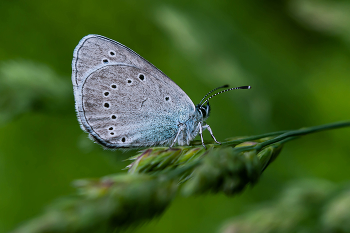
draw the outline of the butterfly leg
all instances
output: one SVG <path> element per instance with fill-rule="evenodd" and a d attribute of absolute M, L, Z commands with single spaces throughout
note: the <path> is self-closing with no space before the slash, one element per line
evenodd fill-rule
<path fill-rule="evenodd" d="M 177 140 L 179 135 L 181 132 L 182 131 L 185 129 L 185 125 L 180 123 L 178 126 L 179 126 L 179 128 L 175 138 L 171 145 L 170 144 L 169 148 L 173 147 L 173 146 Z"/>
<path fill-rule="evenodd" d="M 215 136 L 214 136 L 212 131 L 209 125 L 208 126 L 207 124 L 203 126 L 203 129 L 207 129 L 210 133 L 212 138 L 213 138 L 215 142 L 221 145 L 221 143 L 216 140 Z"/>
<path fill-rule="evenodd" d="M 201 136 L 201 141 L 204 148 L 206 149 L 206 147 L 204 143 L 203 136 L 203 128 L 201 122 L 198 123 L 200 138 Z"/>

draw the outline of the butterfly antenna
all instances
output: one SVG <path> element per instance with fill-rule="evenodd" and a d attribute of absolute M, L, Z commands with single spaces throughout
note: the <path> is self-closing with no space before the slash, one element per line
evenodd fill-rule
<path fill-rule="evenodd" d="M 225 88 L 229 87 L 229 85 L 223 85 L 225 86 L 221 86 L 214 89 L 207 93 L 200 102 L 199 104 L 201 104 L 208 95 L 218 89 Z"/>
<path fill-rule="evenodd" d="M 219 92 L 211 96 L 202 103 L 201 106 L 203 106 L 207 101 L 208 103 L 208 100 L 215 96 L 225 92 L 237 89 L 251 89 L 251 86 L 243 86 L 239 87 L 236 87 L 227 89 Z M 213 90 L 219 89 L 217 88 Z M 201 103 L 203 101 L 202 99 Z"/>

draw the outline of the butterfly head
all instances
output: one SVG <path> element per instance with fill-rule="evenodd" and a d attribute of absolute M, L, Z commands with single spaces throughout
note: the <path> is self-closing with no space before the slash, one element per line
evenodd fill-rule
<path fill-rule="evenodd" d="M 208 118 L 210 113 L 210 106 L 208 101 L 206 105 L 203 105 L 199 104 L 196 106 L 196 110 L 202 115 L 203 119 L 204 120 Z"/>

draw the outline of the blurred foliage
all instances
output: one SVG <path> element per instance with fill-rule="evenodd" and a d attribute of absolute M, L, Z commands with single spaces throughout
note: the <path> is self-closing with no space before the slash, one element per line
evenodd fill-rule
<path fill-rule="evenodd" d="M 21 222 L 39 214 L 44 206 L 57 197 L 71 193 L 72 189 L 66 186 L 73 180 L 88 177 L 99 177 L 119 171 L 128 164 L 124 160 L 136 151 L 108 151 L 91 142 L 81 130 L 76 119 L 71 81 L 71 65 L 73 49 L 84 35 L 93 33 L 100 34 L 123 43 L 144 57 L 167 74 L 197 103 L 207 91 L 224 84 L 233 86 L 250 85 L 254 88 L 246 92 L 230 92 L 213 98 L 211 116 L 207 121 L 219 141 L 233 135 L 253 135 L 274 131 L 322 124 L 349 119 L 350 114 L 349 101 L 350 75 L 349 17 L 350 13 L 349 2 L 345 0 L 296 0 L 274 1 L 270 0 L 198 1 L 106 1 L 23 1 L 10 1 L 2 0 L 0 4 L 0 104 L 0 232 L 8 232 Z M 175 198 L 174 202 L 159 220 L 153 221 L 133 232 L 215 232 L 224 219 L 241 214 L 248 206 L 270 199 L 286 181 L 299 178 L 319 178 L 329 180 L 335 184 L 349 180 L 348 167 L 350 160 L 349 130 L 345 129 L 315 134 L 291 143 L 284 149 L 284 153 L 269 168 L 254 189 L 249 189 L 242 195 L 231 198 L 220 195 L 210 195 L 193 198 Z M 210 135 L 205 133 L 204 137 L 209 139 Z M 334 217 L 339 221 L 343 221 L 341 217 Z"/>
<path fill-rule="evenodd" d="M 20 115 L 29 111 L 41 111 L 58 113 L 66 108 L 68 104 L 68 98 L 71 91 L 71 87 L 51 69 L 44 65 L 26 61 L 8 61 L 0 64 L 0 107 L 1 111 L 0 116 L 0 124 L 3 124 L 12 119 Z"/>
<path fill-rule="evenodd" d="M 221 232 L 226 233 L 248 233 L 252 232 L 256 233 L 303 232 L 315 233 L 330 232 L 345 233 L 350 232 L 350 207 L 349 184 L 345 184 L 337 185 L 331 182 L 324 180 L 303 180 L 291 182 L 279 196 L 269 202 L 263 203 L 246 213 L 227 222 Z"/>
<path fill-rule="evenodd" d="M 13 233 L 28 233 L 61 232 L 69 233 L 72 232 L 118 232 L 131 226 L 135 226 L 145 221 L 162 213 L 176 193 L 177 187 L 177 182 L 173 179 L 164 179 L 164 177 L 155 177 L 144 175 L 129 175 L 121 174 L 102 178 L 101 180 L 82 180 L 75 183 L 80 189 L 80 193 L 73 197 L 68 197 L 57 201 L 47 209 L 45 213 L 14 230 Z"/>

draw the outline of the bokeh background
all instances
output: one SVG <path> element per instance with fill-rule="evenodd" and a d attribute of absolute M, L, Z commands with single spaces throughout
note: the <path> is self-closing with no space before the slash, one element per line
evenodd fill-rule
<path fill-rule="evenodd" d="M 129 163 L 124 160 L 136 151 L 108 151 L 90 141 L 80 128 L 75 114 L 73 93 L 70 75 L 73 50 L 83 36 L 90 34 L 100 34 L 115 40 L 131 48 L 159 68 L 178 84 L 196 104 L 206 92 L 225 83 L 232 86 L 251 85 L 253 89 L 233 91 L 216 97 L 211 101 L 212 113 L 208 121 L 218 140 L 234 136 L 243 136 L 311 126 L 350 119 L 350 2 L 326 0 L 291 0 L 287 1 L 253 0 L 216 1 L 212 0 L 177 1 L 98 1 L 88 0 L 82 1 L 0 0 L 0 225 L 0 232 L 7 232 L 27 220 L 41 213 L 49 203 L 60 197 L 75 192 L 70 183 L 76 179 L 102 176 L 120 172 Z M 307 136 L 287 144 L 278 158 L 265 172 L 258 184 L 238 196 L 227 197 L 221 194 L 188 198 L 178 197 L 161 217 L 130 231 L 139 232 L 217 232 L 226 220 L 243 213 L 254 205 L 273 199 L 288 182 L 298 179 L 312 178 L 325 179 L 338 184 L 349 181 L 350 149 L 350 129 L 340 129 Z M 211 139 L 207 131 L 204 138 Z"/>

